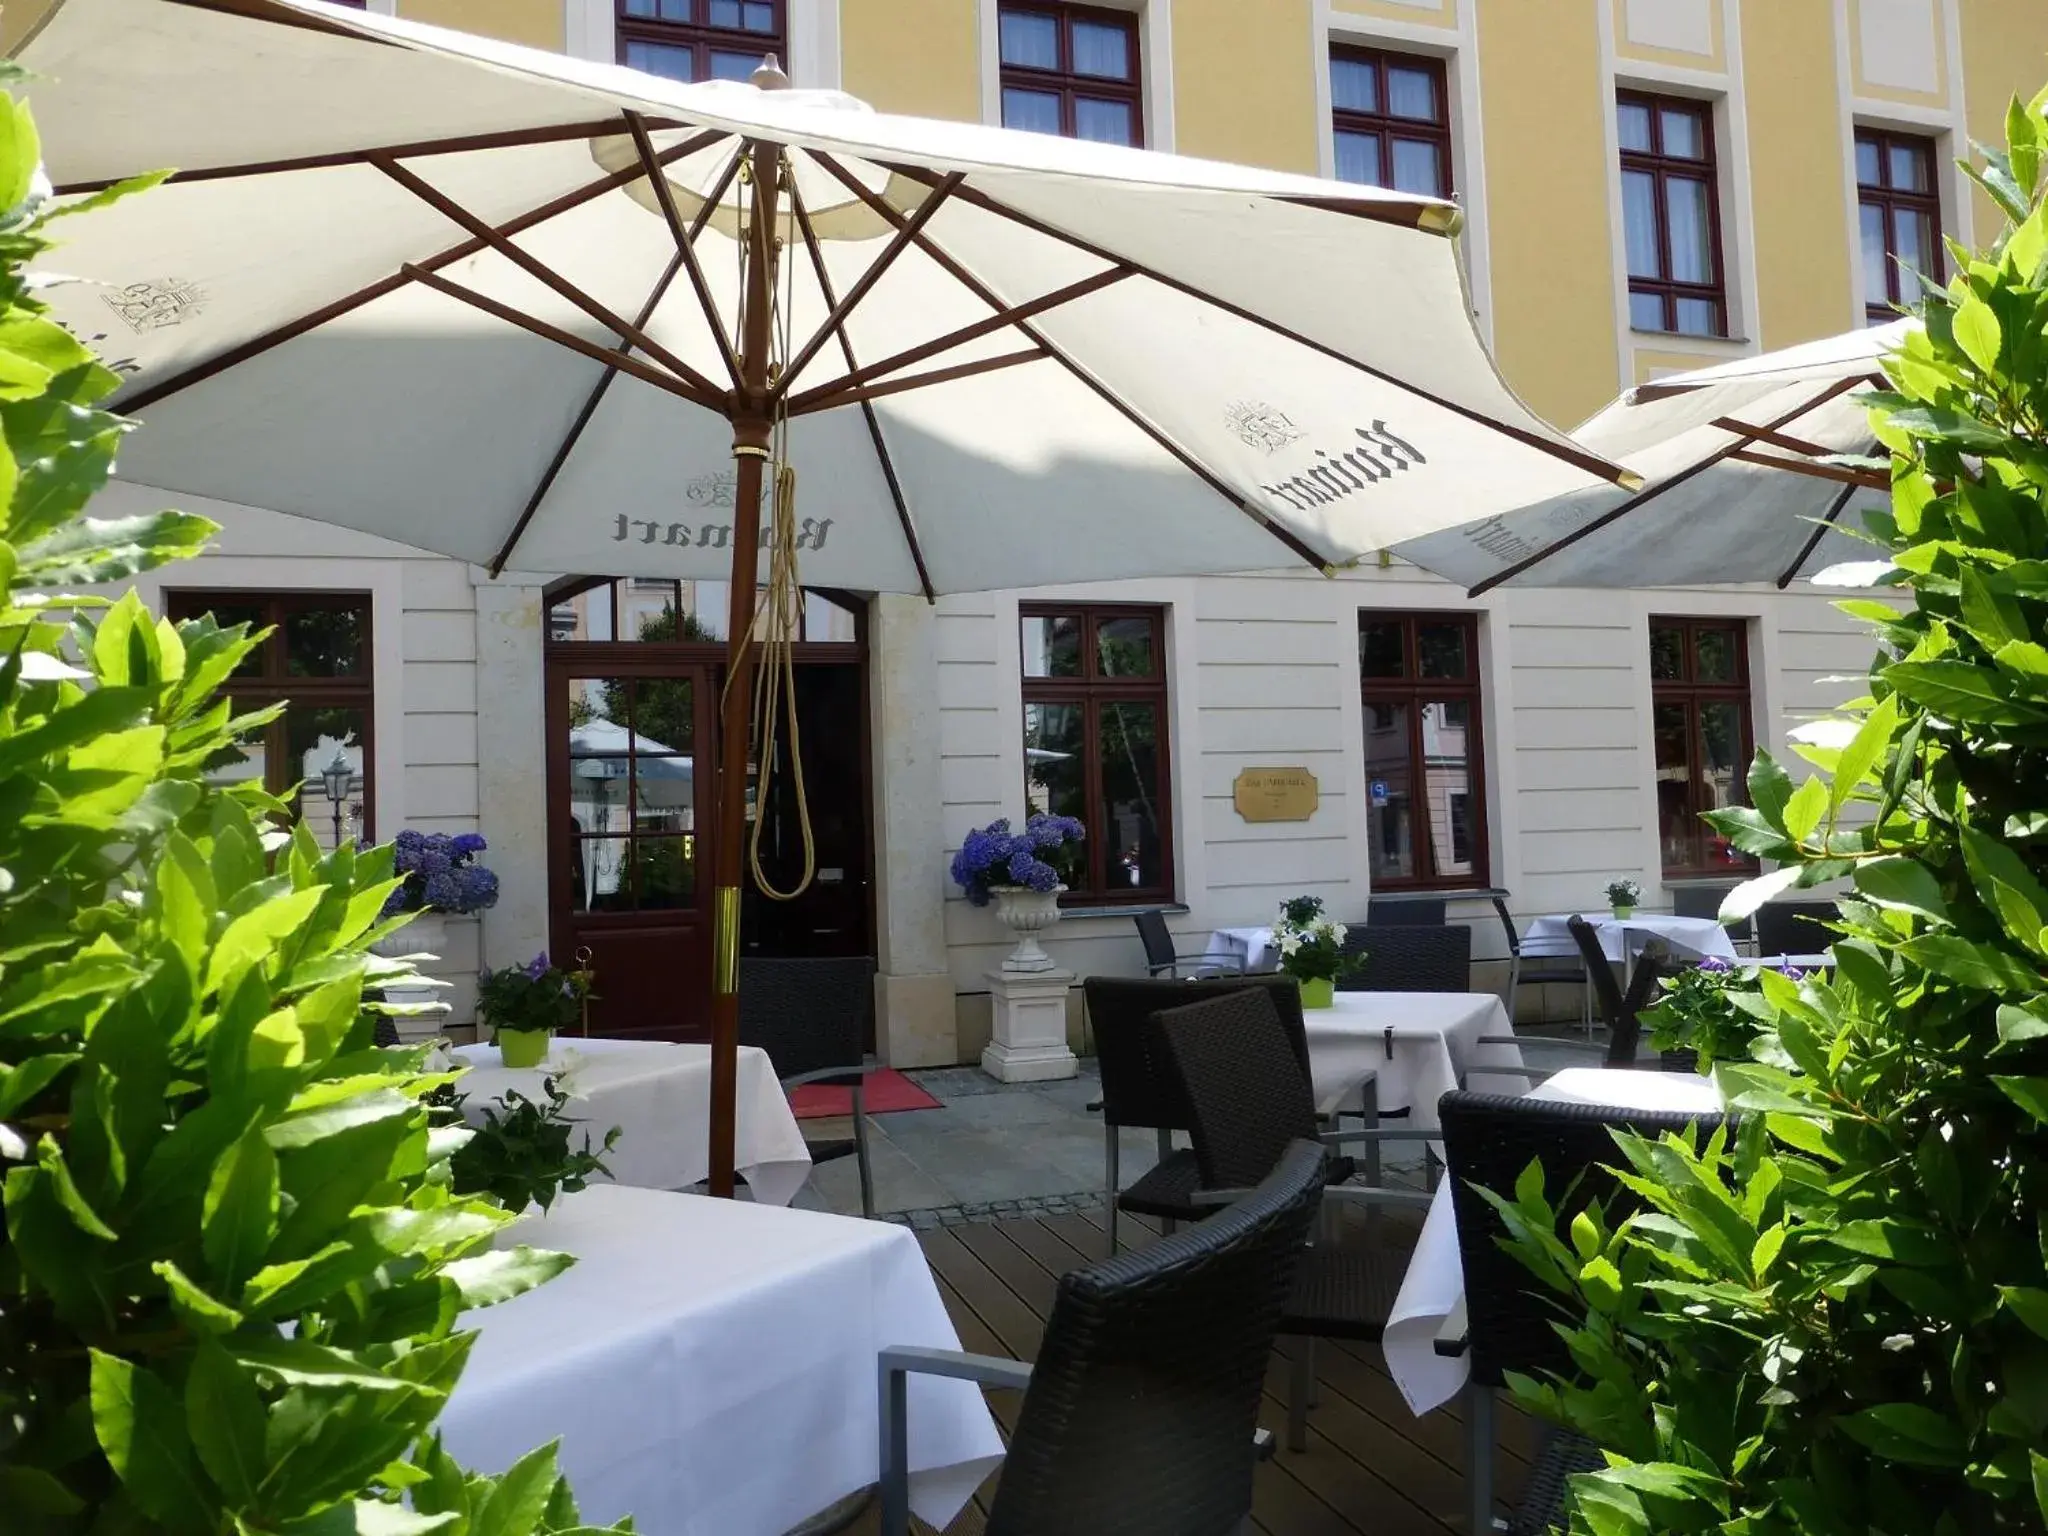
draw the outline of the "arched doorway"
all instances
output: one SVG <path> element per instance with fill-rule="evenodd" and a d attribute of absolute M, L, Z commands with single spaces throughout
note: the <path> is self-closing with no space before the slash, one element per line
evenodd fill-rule
<path fill-rule="evenodd" d="M 565 957 L 587 952 L 597 977 L 591 1027 L 598 1033 L 689 1039 L 709 1034 L 712 801 L 719 691 L 724 675 L 726 592 L 723 583 L 576 577 L 548 591 L 545 663 L 551 952 Z M 818 873 L 810 889 L 792 901 L 769 901 L 749 879 L 743 885 L 742 954 L 781 956 L 865 954 L 873 947 L 865 604 L 844 594 L 805 590 L 795 653 L 797 710 Z M 794 777 L 785 730 L 767 805 L 761 806 L 750 769 L 749 824 L 762 819 L 761 861 L 770 883 L 787 890 L 800 875 L 802 856 Z"/>

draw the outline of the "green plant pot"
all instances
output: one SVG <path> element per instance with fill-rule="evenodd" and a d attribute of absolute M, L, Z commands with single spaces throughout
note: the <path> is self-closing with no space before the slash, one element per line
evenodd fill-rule
<path fill-rule="evenodd" d="M 544 1030 L 521 1030 L 501 1028 L 496 1031 L 495 1042 L 500 1052 L 503 1065 L 510 1068 L 530 1068 L 539 1066 L 546 1060 L 553 1031 Z"/>
<path fill-rule="evenodd" d="M 1302 1005 L 1305 1010 L 1328 1009 L 1333 1008 L 1335 991 L 1334 978 L 1303 978 L 1299 983 Z"/>
<path fill-rule="evenodd" d="M 1611 911 L 1615 919 L 1624 921 L 1632 917 L 1634 909 L 1633 905 L 1613 905 Z"/>

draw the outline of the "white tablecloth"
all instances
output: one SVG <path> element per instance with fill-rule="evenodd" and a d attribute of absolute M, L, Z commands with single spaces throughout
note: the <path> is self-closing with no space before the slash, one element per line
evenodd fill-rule
<path fill-rule="evenodd" d="M 605 1160 L 616 1183 L 658 1189 L 683 1189 L 707 1177 L 710 1053 L 707 1045 L 557 1036 L 546 1067 L 506 1069 L 494 1045 L 459 1046 L 454 1054 L 472 1067 L 458 1082 L 468 1120 L 480 1124 L 484 1107 L 510 1089 L 544 1104 L 543 1078 L 570 1065 L 562 1084 L 572 1098 L 566 1113 L 580 1123 L 572 1138 L 579 1144 L 585 1131 L 597 1147 L 611 1126 L 621 1127 L 621 1139 Z M 756 1047 L 741 1047 L 738 1056 L 736 1164 L 758 1202 L 787 1205 L 810 1174 L 810 1156 L 768 1056 Z"/>
<path fill-rule="evenodd" d="M 1439 1185 L 1382 1338 L 1389 1370 L 1412 1411 L 1419 1417 L 1448 1401 L 1462 1390 L 1469 1376 L 1469 1357 L 1444 1358 L 1434 1353 L 1434 1340 L 1444 1321 L 1464 1297 L 1464 1281 L 1449 1178 Z M 1531 1097 L 1663 1112 L 1713 1114 L 1722 1111 L 1721 1095 L 1709 1079 L 1686 1073 L 1615 1069 L 1573 1068 L 1558 1072 L 1533 1091 Z"/>
<path fill-rule="evenodd" d="M 1328 1113 L 1350 1100 L 1369 1075 L 1377 1078 L 1377 1102 L 1382 1112 L 1407 1109 L 1412 1127 L 1432 1131 L 1438 1124 L 1435 1106 L 1443 1094 L 1462 1085 L 1484 1092 L 1520 1094 L 1529 1082 L 1524 1075 L 1487 1076 L 1487 1065 L 1519 1067 L 1523 1064 L 1518 1046 L 1478 1045 L 1480 1036 L 1512 1036 L 1513 1030 L 1499 998 L 1490 993 L 1337 992 L 1333 1008 L 1304 1011 L 1313 1086 L 1319 1108 Z"/>
<path fill-rule="evenodd" d="M 1230 927 L 1213 930 L 1205 950 L 1204 958 L 1220 964 L 1229 964 L 1248 972 L 1272 971 L 1278 968 L 1279 954 L 1273 943 L 1272 929 L 1267 927 Z"/>
<path fill-rule="evenodd" d="M 531 1449 L 559 1437 L 561 1462 L 587 1523 L 604 1525 L 631 1513 L 644 1536 L 775 1536 L 878 1479 L 877 1354 L 885 1346 L 958 1349 L 958 1339 L 914 1234 L 898 1225 L 659 1191 L 597 1185 L 518 1223 L 499 1239 L 576 1253 L 579 1263 L 546 1286 L 463 1320 L 480 1331 L 471 1359 L 437 1426 L 457 1461 L 496 1474 Z M 911 1377 L 908 1446 L 913 1510 L 942 1529 L 1001 1458 L 1002 1444 L 978 1388 L 969 1382 Z"/>
<path fill-rule="evenodd" d="M 1716 920 L 1640 912 L 1623 921 L 1609 913 L 1581 913 L 1598 930 L 1603 952 L 1611 963 L 1631 962 L 1650 937 L 1660 937 L 1691 955 L 1735 961 L 1737 956 L 1728 932 Z M 1555 914 L 1531 918 L 1521 943 L 1524 957 L 1577 956 L 1578 950 L 1568 927 L 1571 914 Z"/>

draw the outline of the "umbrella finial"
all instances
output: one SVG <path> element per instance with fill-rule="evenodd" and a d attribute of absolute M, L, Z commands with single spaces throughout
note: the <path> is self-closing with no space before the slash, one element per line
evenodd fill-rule
<path fill-rule="evenodd" d="M 788 90 L 792 83 L 788 75 L 783 71 L 775 54 L 771 53 L 766 55 L 750 77 L 750 83 L 758 89 L 767 90 Z"/>

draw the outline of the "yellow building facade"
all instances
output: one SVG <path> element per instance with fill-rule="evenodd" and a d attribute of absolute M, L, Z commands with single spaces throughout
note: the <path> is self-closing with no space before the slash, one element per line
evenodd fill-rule
<path fill-rule="evenodd" d="M 883 110 L 1002 122 L 1004 11 L 1124 14 L 1137 47 L 1143 142 L 1154 148 L 1326 175 L 1338 173 L 1343 61 L 1359 50 L 1426 62 L 1441 81 L 1451 189 L 1469 212 L 1465 240 L 1474 306 L 1512 383 L 1546 417 L 1571 425 L 1628 385 L 1671 371 L 1849 329 L 1866 315 L 1857 139 L 1884 135 L 1923 147 L 1940 234 L 1973 243 L 1994 234 L 1989 207 L 1953 166 L 1972 141 L 1998 142 L 2007 100 L 2048 82 L 2048 5 L 2039 0 L 1102 0 L 1088 8 L 989 0 L 755 0 L 744 12 L 767 26 L 798 84 L 843 88 Z M 1680 335 L 1632 322 L 1623 101 L 1634 98 L 1699 104 L 1711 142 L 1711 250 L 1724 336 Z M 596 59 L 623 59 L 625 35 L 657 36 L 668 18 L 739 20 L 734 0 L 462 0 L 368 0 L 368 7 Z M 6 31 L 17 31 L 39 6 L 8 5 Z"/>

